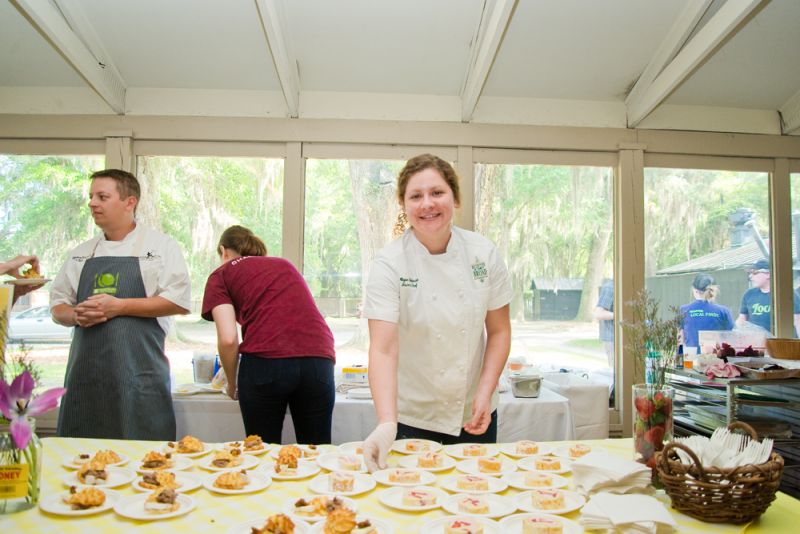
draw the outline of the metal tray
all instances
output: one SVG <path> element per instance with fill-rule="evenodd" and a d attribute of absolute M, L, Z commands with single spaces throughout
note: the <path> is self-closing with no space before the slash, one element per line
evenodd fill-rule
<path fill-rule="evenodd" d="M 767 379 L 784 379 L 800 377 L 800 369 L 786 369 L 766 371 L 761 371 L 756 368 L 763 367 L 763 363 L 745 362 L 742 363 L 734 364 L 742 373 L 746 377 L 754 379 Z"/>

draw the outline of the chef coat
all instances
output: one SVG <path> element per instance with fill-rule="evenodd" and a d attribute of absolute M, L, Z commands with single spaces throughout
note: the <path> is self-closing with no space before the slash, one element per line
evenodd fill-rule
<path fill-rule="evenodd" d="M 376 257 L 372 265 L 367 286 L 363 314 L 366 318 L 397 323 L 399 338 L 398 382 L 398 419 L 401 424 L 458 436 L 464 424 L 472 419 L 472 403 L 476 393 L 486 344 L 485 323 L 487 311 L 499 309 L 510 302 L 512 293 L 508 271 L 495 246 L 487 238 L 475 233 L 454 227 L 445 253 L 432 255 L 410 230 L 384 248 Z M 492 397 L 492 410 L 496 409 L 498 398 L 496 390 Z"/>
<path fill-rule="evenodd" d="M 52 284 L 50 290 L 50 308 L 63 303 L 74 307 L 77 303 L 77 289 L 84 263 L 91 257 L 116 256 L 132 256 L 138 239 L 141 233 L 143 240 L 141 250 L 137 255 L 147 297 L 160 296 L 187 310 L 191 310 L 191 283 L 186 264 L 179 246 L 175 240 L 160 232 L 137 223 L 136 227 L 120 241 L 108 241 L 103 233 L 81 244 L 72 250 Z M 158 317 L 158 323 L 164 331 L 168 333 L 171 323 L 171 317 Z"/>

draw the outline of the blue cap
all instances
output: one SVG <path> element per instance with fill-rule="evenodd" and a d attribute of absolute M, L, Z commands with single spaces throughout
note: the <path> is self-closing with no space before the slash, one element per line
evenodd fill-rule
<path fill-rule="evenodd" d="M 754 271 L 763 271 L 770 272 L 770 262 L 766 259 L 760 259 L 755 262 L 750 268 Z"/>

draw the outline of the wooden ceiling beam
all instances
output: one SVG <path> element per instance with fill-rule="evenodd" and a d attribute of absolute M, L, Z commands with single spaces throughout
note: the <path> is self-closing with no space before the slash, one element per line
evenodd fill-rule
<path fill-rule="evenodd" d="M 117 114 L 124 115 L 126 85 L 114 67 L 105 63 L 93 53 L 65 19 L 63 14 L 48 0 L 10 0 L 13 5 L 71 66 L 76 72 Z M 82 24 L 89 25 L 84 17 Z M 81 19 L 76 14 L 76 21 Z"/>
<path fill-rule="evenodd" d="M 679 48 L 680 35 L 691 33 L 690 22 L 698 15 L 694 1 L 690 3 L 676 22 L 651 63 L 646 70 L 651 69 L 647 77 L 657 74 L 649 81 L 643 78 L 641 87 L 635 87 L 626 101 L 628 120 L 628 127 L 635 127 L 671 94 L 673 90 L 686 80 L 699 65 L 710 57 L 720 44 L 735 33 L 743 21 L 770 0 L 728 0 L 714 15 L 682 48 L 667 64 L 671 50 Z M 659 66 L 664 66 L 659 72 L 655 71 Z M 664 65 L 657 65 L 663 61 Z"/>
<path fill-rule="evenodd" d="M 478 101 L 511 19 L 517 0 L 497 0 L 485 2 L 479 27 L 473 43 L 470 62 L 464 84 L 460 95 L 462 104 L 462 122 L 471 122 Z"/>
<path fill-rule="evenodd" d="M 255 0 L 256 5 L 260 20 L 279 79 L 290 117 L 295 118 L 299 117 L 299 97 L 300 87 L 299 72 L 296 60 L 292 53 L 287 34 L 282 23 L 280 8 L 276 0 Z"/>

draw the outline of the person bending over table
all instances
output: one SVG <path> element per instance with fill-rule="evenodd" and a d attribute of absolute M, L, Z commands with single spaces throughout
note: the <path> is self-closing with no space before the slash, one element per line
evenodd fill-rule
<path fill-rule="evenodd" d="M 0 275 L 7 274 L 16 279 L 23 279 L 27 277 L 20 273 L 19 269 L 27 264 L 31 265 L 30 269 L 36 273 L 39 273 L 39 263 L 38 258 L 34 255 L 19 255 L 6 262 L 0 263 Z M 41 288 L 45 284 L 37 284 L 35 285 L 15 285 L 13 291 L 12 303 L 15 303 L 20 297 L 37 289 Z"/>
<path fill-rule="evenodd" d="M 369 320 L 369 380 L 379 424 L 364 442 L 364 459 L 370 471 L 385 467 L 387 454 L 395 438 L 424 438 L 446 443 L 469 442 L 495 442 L 497 434 L 497 382 L 509 355 L 511 330 L 509 316 L 509 304 L 512 294 L 508 271 L 495 246 L 487 239 L 475 233 L 453 226 L 454 211 L 460 202 L 458 177 L 449 163 L 433 155 L 423 154 L 408 161 L 397 177 L 397 194 L 401 209 L 398 218 L 398 229 L 410 227 L 378 254 L 372 265 L 367 286 L 363 315 Z"/>
<path fill-rule="evenodd" d="M 227 380 L 229 397 L 238 399 L 246 432 L 259 435 L 265 442 L 281 443 L 281 434 L 287 403 L 290 409 L 298 442 L 312 444 L 330 443 L 332 418 L 335 399 L 334 368 L 335 360 L 334 339 L 331 331 L 319 311 L 304 278 L 289 261 L 276 257 L 267 257 L 267 247 L 248 228 L 233 226 L 224 231 L 220 238 L 218 250 L 223 264 L 208 277 L 202 307 L 202 318 L 215 321 L 219 354 Z M 236 322 L 242 325 L 242 341 L 240 346 Z"/>
<path fill-rule="evenodd" d="M 719 292 L 719 286 L 716 285 L 713 277 L 705 273 L 698 273 L 692 282 L 691 293 L 695 300 L 691 303 L 680 306 L 680 312 L 683 318 L 682 331 L 682 338 L 684 347 L 691 347 L 699 353 L 699 331 L 724 331 L 733 329 L 734 323 L 730 309 L 725 306 L 716 304 L 715 300 Z"/>
<path fill-rule="evenodd" d="M 150 440 L 175 440 L 176 425 L 170 390 L 169 363 L 164 352 L 165 338 L 171 323 L 168 316 L 188 313 L 191 305 L 189 274 L 179 246 L 172 238 L 141 224 L 135 217 L 140 195 L 140 186 L 135 176 L 123 170 L 108 169 L 92 173 L 88 205 L 95 223 L 103 232 L 71 251 L 51 287 L 50 304 L 54 321 L 65 326 L 75 326 L 65 377 L 67 392 L 62 400 L 58 423 L 58 436 Z"/>

